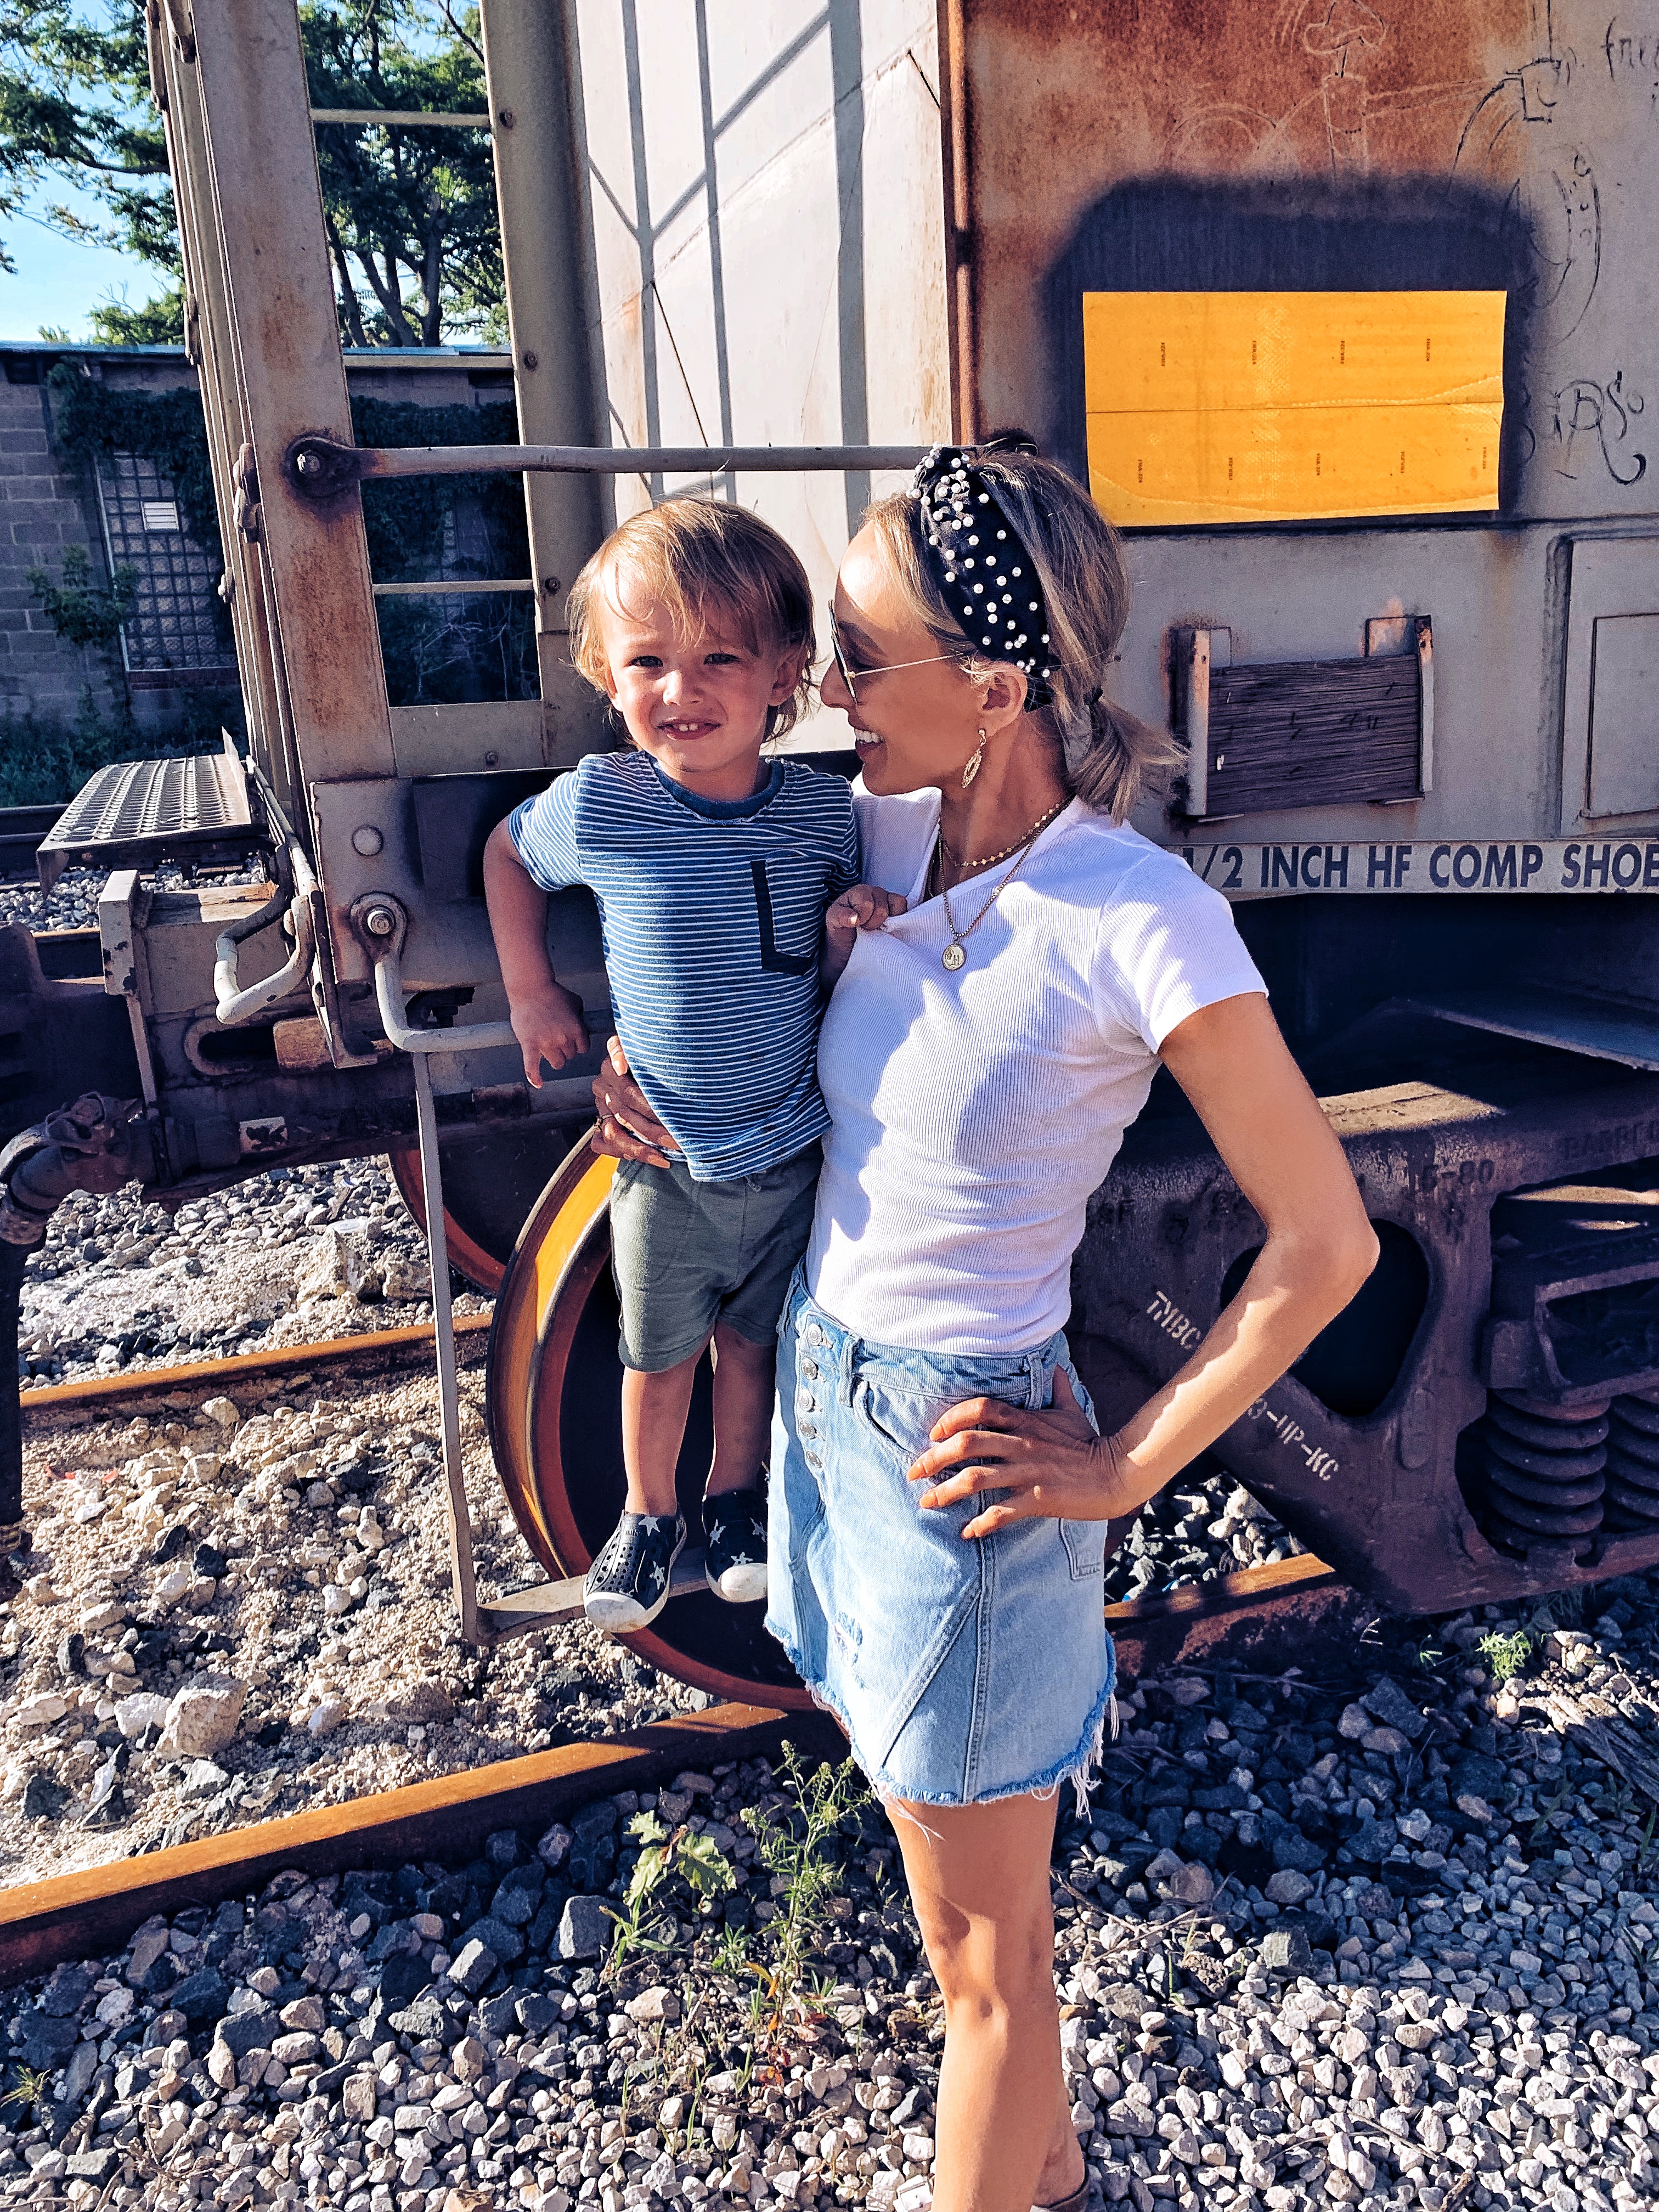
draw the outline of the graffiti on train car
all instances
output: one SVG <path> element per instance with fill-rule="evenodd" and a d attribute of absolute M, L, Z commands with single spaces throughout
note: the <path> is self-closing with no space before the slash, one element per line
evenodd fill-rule
<path fill-rule="evenodd" d="M 963 381 L 983 422 L 1032 422 L 1080 469 L 1085 448 L 1077 301 L 1090 289 L 1214 291 L 1499 288 L 1509 293 L 1503 505 L 1513 513 L 1577 513 L 1581 463 L 1593 460 L 1618 495 L 1645 477 L 1628 444 L 1629 392 L 1650 382 L 1653 349 L 1641 281 L 1653 188 L 1647 152 L 1656 35 L 1636 15 L 1570 0 L 1216 0 L 1212 6 L 1129 9 L 1105 0 L 1065 10 L 1017 0 L 966 0 L 964 45 L 975 313 Z"/>
<path fill-rule="evenodd" d="M 1266 843 L 1188 842 L 1177 848 L 1197 875 L 1234 898 L 1319 891 L 1376 894 L 1618 893 L 1659 890 L 1659 837 L 1617 840 Z"/>

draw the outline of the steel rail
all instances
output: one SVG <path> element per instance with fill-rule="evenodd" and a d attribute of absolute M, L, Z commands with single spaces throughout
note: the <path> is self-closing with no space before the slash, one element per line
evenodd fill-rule
<path fill-rule="evenodd" d="M 434 1338 L 434 1324 L 423 1323 L 216 1359 L 190 1362 L 19 1392 L 23 1413 L 50 1413 L 55 1410 L 112 1410 L 127 1402 L 185 1389 L 209 1389 L 228 1395 L 240 1383 L 268 1383 L 271 1378 L 319 1367 L 345 1369 L 358 1365 L 390 1365 L 404 1357 L 430 1352 Z M 459 1350 L 481 1352 L 494 1316 L 489 1315 L 464 1316 L 453 1322 Z"/>
<path fill-rule="evenodd" d="M 841 1733 L 823 1714 L 782 1711 L 759 1702 L 731 1702 L 625 1732 L 265 1822 L 229 1828 L 209 1838 L 0 1892 L 0 1987 L 46 1972 L 61 1960 L 114 1952 L 151 1916 L 251 1893 L 286 1868 L 319 1876 L 357 1868 L 471 1855 L 481 1835 L 503 1828 L 543 1825 L 587 1799 L 652 1784 L 680 1771 L 775 1754 L 787 1739 L 821 1756 L 845 1755 Z M 1104 1609 L 1125 1677 L 1247 1662 L 1263 1671 L 1304 1667 L 1322 1644 L 1349 1644 L 1370 1608 L 1322 1563 L 1306 1556 Z"/>

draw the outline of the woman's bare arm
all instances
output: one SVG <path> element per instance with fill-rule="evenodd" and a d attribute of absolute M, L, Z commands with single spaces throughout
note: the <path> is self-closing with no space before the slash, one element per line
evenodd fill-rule
<path fill-rule="evenodd" d="M 604 1156 L 660 1167 L 669 1166 L 668 1154 L 680 1152 L 681 1146 L 659 1121 L 631 1073 L 620 1037 L 612 1034 L 606 1047 L 607 1064 L 593 1079 L 592 1089 L 599 1121 L 589 1139 L 592 1151 Z"/>
<path fill-rule="evenodd" d="M 1030 1413 L 982 1397 L 951 1408 L 932 1431 L 933 1441 L 910 1469 L 911 1479 L 930 1484 L 924 1504 L 956 1503 L 990 1483 L 1012 1493 L 969 1522 L 963 1534 L 978 1537 L 1018 1517 L 1121 1518 L 1132 1513 L 1242 1416 L 1354 1296 L 1375 1265 L 1378 1245 L 1340 1144 L 1287 1048 L 1264 998 L 1254 994 L 1230 999 L 1192 1014 L 1165 1040 L 1161 1055 L 1194 1106 L 1240 1190 L 1264 1222 L 1266 1239 L 1243 1284 L 1184 1366 L 1110 1438 L 1095 1439 L 1066 1388 L 1048 1413 Z"/>

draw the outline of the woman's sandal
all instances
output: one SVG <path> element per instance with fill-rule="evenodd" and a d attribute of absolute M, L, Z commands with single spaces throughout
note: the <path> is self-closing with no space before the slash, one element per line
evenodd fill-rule
<path fill-rule="evenodd" d="M 1084 2212 L 1090 2194 L 1090 2182 L 1085 2174 L 1085 2179 L 1074 2192 L 1050 2205 L 1044 2206 L 1034 2205 L 1030 2212 Z"/>

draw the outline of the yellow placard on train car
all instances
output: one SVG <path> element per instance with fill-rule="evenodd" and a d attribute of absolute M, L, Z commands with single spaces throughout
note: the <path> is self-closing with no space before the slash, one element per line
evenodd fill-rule
<path fill-rule="evenodd" d="M 1503 399 L 1504 291 L 1341 293 L 1086 293 L 1083 298 L 1088 455 L 1093 497 L 1112 520 L 1126 525 L 1205 524 L 1496 509 Z"/>

